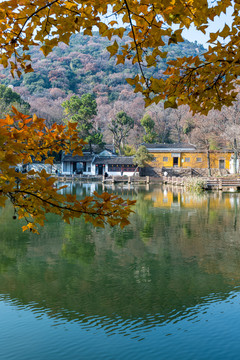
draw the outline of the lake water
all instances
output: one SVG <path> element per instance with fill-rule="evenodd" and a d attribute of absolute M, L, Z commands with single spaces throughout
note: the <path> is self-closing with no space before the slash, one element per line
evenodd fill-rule
<path fill-rule="evenodd" d="M 195 359 L 238 359 L 240 352 L 239 332 L 240 328 L 240 234 L 239 211 L 240 193 L 212 193 L 200 197 L 185 194 L 182 190 L 154 187 L 147 188 L 143 187 L 134 188 L 125 186 L 112 191 L 127 197 L 138 200 L 130 225 L 123 230 L 116 228 L 96 229 L 82 221 L 74 221 L 71 226 L 50 215 L 40 236 L 22 232 L 19 222 L 12 219 L 13 212 L 10 206 L 1 211 L 0 222 L 0 360 L 9 360 L 127 359 Z M 69 186 L 66 190 L 82 196 L 95 190 L 102 191 L 101 185 L 93 184 Z"/>

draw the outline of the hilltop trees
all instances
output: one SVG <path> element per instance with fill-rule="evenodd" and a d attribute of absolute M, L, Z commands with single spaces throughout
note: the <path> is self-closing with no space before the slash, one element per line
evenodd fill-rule
<path fill-rule="evenodd" d="M 22 99 L 20 95 L 13 91 L 10 87 L 6 87 L 5 85 L 0 85 L 0 110 L 1 116 L 8 115 L 6 114 L 12 112 L 12 106 L 14 106 L 20 111 L 25 112 L 23 113 L 28 113 L 30 108 L 30 105 Z"/>
<path fill-rule="evenodd" d="M 123 65 L 115 65 L 114 58 L 109 59 L 109 55 L 105 48 L 109 45 L 109 40 L 99 36 L 98 32 L 94 31 L 92 36 L 82 36 L 82 34 L 73 35 L 70 40 L 69 46 L 60 42 L 46 58 L 37 47 L 31 47 L 29 51 L 33 62 L 34 73 L 23 74 L 19 79 L 16 75 L 13 79 L 8 69 L 1 68 L 0 78 L 2 83 L 6 85 L 12 84 L 17 92 L 23 94 L 29 103 L 36 101 L 40 98 L 46 101 L 49 108 L 50 104 L 58 106 L 60 102 L 67 100 L 67 96 L 75 94 L 79 96 L 88 93 L 95 92 L 98 105 L 100 101 L 105 102 L 114 107 L 115 102 L 121 100 L 126 103 L 133 102 L 136 98 L 140 99 L 144 107 L 144 101 L 141 94 L 135 94 L 132 87 L 125 80 L 126 77 L 131 77 L 136 75 L 138 70 L 138 64 L 133 65 L 129 62 Z M 169 55 L 159 63 L 155 71 L 159 72 L 159 76 L 166 68 L 166 61 L 180 56 L 196 55 L 203 52 L 204 48 L 199 44 L 186 41 L 184 43 L 172 44 L 167 47 L 169 50 Z M 42 107 L 40 105 L 38 115 L 45 118 L 48 110 L 41 112 Z M 123 36 L 122 42 L 128 41 L 127 36 Z M 29 78 L 29 76 L 34 74 L 38 76 Z M 94 71 L 88 68 L 94 68 Z"/>
<path fill-rule="evenodd" d="M 30 46 L 38 46 L 41 42 L 41 49 L 46 56 L 60 42 L 69 43 L 70 36 L 81 31 L 85 35 L 91 35 L 94 27 L 98 28 L 100 35 L 114 41 L 107 48 L 111 56 L 116 56 L 117 64 L 125 64 L 126 60 L 139 65 L 139 73 L 132 79 L 128 79 L 129 83 L 134 86 L 136 92 L 144 93 L 147 105 L 164 100 L 166 108 L 186 104 L 195 112 L 206 114 L 212 109 L 220 109 L 223 105 L 230 106 L 236 97 L 237 93 L 235 87 L 238 82 L 239 70 L 239 30 L 240 18 L 239 13 L 240 5 L 238 0 L 227 0 L 216 2 L 209 2 L 205 0 L 177 0 L 171 3 L 167 0 L 158 1 L 154 0 L 110 0 L 106 1 L 92 0 L 87 2 L 80 0 L 55 0 L 48 2 L 44 0 L 9 1 L 1 1 L 0 8 L 1 23 L 0 30 L 0 48 L 4 50 L 1 54 L 1 62 L 5 68 L 10 64 L 12 73 L 32 72 L 31 57 L 27 52 Z M 202 33 L 206 33 L 209 21 L 226 12 L 229 8 L 233 8 L 232 23 L 229 27 L 226 23 L 223 29 L 209 34 L 209 49 L 198 56 L 180 57 L 176 60 L 168 61 L 168 67 L 161 77 L 154 73 L 154 68 L 160 60 L 166 58 L 165 44 L 175 44 L 183 41 L 182 34 L 183 30 L 192 26 Z M 123 43 L 114 36 L 122 38 L 124 34 L 129 36 L 128 43 Z M 119 25 L 115 17 L 110 15 L 119 16 L 123 25 Z M 11 61 L 12 55 L 16 61 Z M 149 69 L 153 67 L 152 75 Z M 107 16 L 106 22 L 103 16 Z"/>

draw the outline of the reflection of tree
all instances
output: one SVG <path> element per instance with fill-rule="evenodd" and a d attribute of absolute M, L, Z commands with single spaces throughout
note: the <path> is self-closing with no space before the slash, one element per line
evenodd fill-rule
<path fill-rule="evenodd" d="M 140 320 L 141 328 L 145 326 L 152 327 L 167 321 L 177 321 L 184 315 L 187 319 L 191 314 L 195 305 L 202 304 L 206 306 L 214 294 L 215 299 L 225 299 L 234 286 L 238 285 L 240 276 L 240 264 L 239 225 L 237 221 L 235 230 L 233 224 L 234 215 L 239 210 L 214 205 L 216 200 L 212 194 L 209 201 L 209 220 L 206 208 L 207 202 L 202 203 L 201 207 L 177 208 L 154 208 L 150 194 L 139 188 L 135 213 L 131 217 L 131 224 L 122 232 L 116 228 L 94 229 L 88 224 L 75 221 L 71 226 L 58 222 L 54 216 L 50 217 L 43 233 L 38 237 L 28 237 L 26 241 L 22 242 L 13 228 L 8 225 L 11 217 L 7 209 L 3 216 L 5 220 L 0 223 L 1 240 L 0 245 L 3 254 L 13 260 L 0 275 L 0 294 L 7 294 L 19 304 L 28 305 L 32 309 L 40 308 L 50 316 L 56 318 L 60 317 L 85 323 L 87 327 L 95 326 L 96 322 L 110 334 L 120 329 L 124 323 L 126 334 L 137 333 Z M 118 188 L 117 192 L 125 192 L 126 196 L 136 198 L 136 191 Z M 223 195 L 222 201 L 226 204 L 228 199 L 238 200 L 238 196 Z M 134 320 L 135 326 L 130 324 Z"/>
<path fill-rule="evenodd" d="M 114 237 L 116 244 L 120 247 L 125 247 L 130 239 L 134 238 L 135 234 L 134 230 L 131 228 L 126 229 L 126 228 L 124 229 L 119 229 L 113 230 Z"/>
<path fill-rule="evenodd" d="M 66 234 L 68 241 L 64 243 L 62 247 L 61 256 L 65 258 L 69 261 L 74 263 L 75 262 L 91 263 L 95 255 L 95 244 L 93 241 L 92 231 L 93 233 L 95 231 L 90 224 L 85 224 L 84 221 L 80 221 L 82 226 L 76 225 L 71 227 L 71 232 Z"/>
<path fill-rule="evenodd" d="M 94 257 L 95 253 L 95 247 L 94 243 L 90 243 L 87 241 L 80 241 L 74 242 L 76 241 L 70 241 L 72 242 L 63 245 L 62 255 L 71 261 L 75 260 L 76 261 L 82 260 L 83 262 L 90 263 Z"/>
<path fill-rule="evenodd" d="M 147 244 L 148 242 L 156 236 L 156 227 L 159 222 L 159 218 L 155 213 L 153 210 L 154 200 L 147 194 L 146 196 L 146 192 L 141 192 L 143 193 L 138 194 L 136 206 L 135 205 L 135 210 L 138 216 L 138 224 L 137 229 L 138 227 L 140 237 L 143 242 Z M 165 214 L 165 220 L 164 227 L 169 223 L 168 220 L 168 214 Z M 152 190 L 152 192 L 154 188 L 153 186 Z M 159 188 L 156 190 L 159 191 Z"/>
<path fill-rule="evenodd" d="M 0 254 L 0 274 L 3 272 L 8 270 L 8 268 L 14 265 L 26 255 L 27 249 L 27 241 L 29 238 L 29 234 L 23 233 L 21 229 L 20 230 L 19 225 L 13 218 L 13 213 L 12 208 L 8 203 L 5 209 L 0 209 Z"/>

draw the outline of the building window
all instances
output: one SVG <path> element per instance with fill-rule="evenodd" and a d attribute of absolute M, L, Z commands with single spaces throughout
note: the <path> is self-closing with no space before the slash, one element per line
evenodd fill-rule
<path fill-rule="evenodd" d="M 119 171 L 119 168 L 115 165 L 108 165 L 108 170 L 111 172 L 115 172 Z"/>
<path fill-rule="evenodd" d="M 225 169 L 225 160 L 224 159 L 220 159 L 219 162 L 219 169 Z"/>
<path fill-rule="evenodd" d="M 63 172 L 70 172 L 70 163 L 68 162 L 63 162 Z"/>
<path fill-rule="evenodd" d="M 166 162 L 168 161 L 168 157 L 163 157 L 163 161 Z"/>
<path fill-rule="evenodd" d="M 202 162 L 202 158 L 198 157 L 196 159 L 197 162 Z"/>
<path fill-rule="evenodd" d="M 185 157 L 185 162 L 190 162 L 190 158 L 189 157 Z"/>

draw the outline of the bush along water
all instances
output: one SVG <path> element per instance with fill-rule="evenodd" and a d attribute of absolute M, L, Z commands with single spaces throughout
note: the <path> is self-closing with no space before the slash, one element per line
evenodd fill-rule
<path fill-rule="evenodd" d="M 185 181 L 185 189 L 190 192 L 193 193 L 200 194 L 204 192 L 204 180 L 199 178 L 186 178 Z"/>

